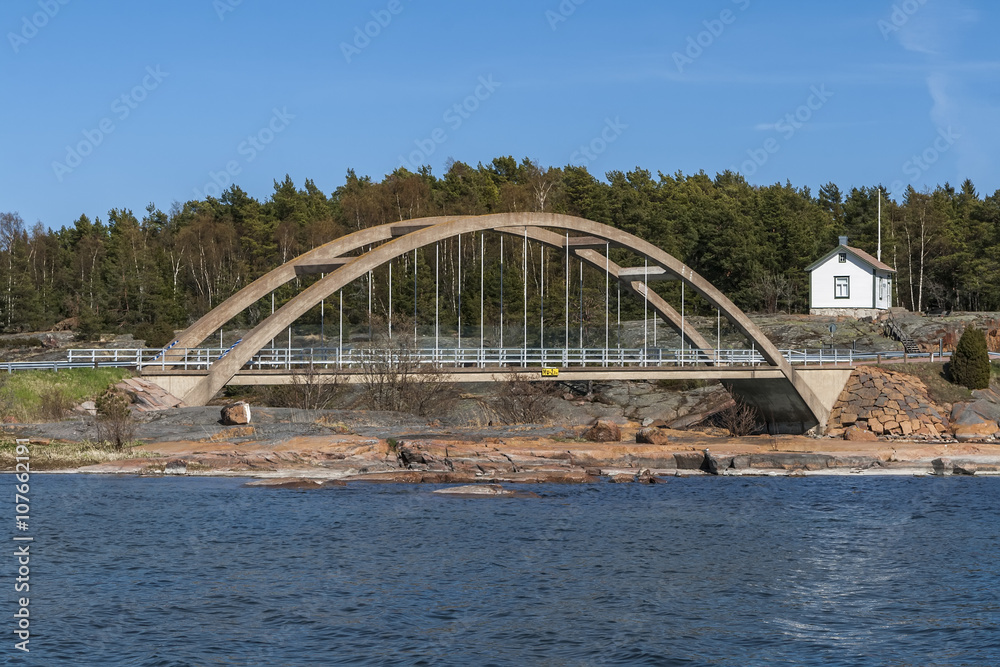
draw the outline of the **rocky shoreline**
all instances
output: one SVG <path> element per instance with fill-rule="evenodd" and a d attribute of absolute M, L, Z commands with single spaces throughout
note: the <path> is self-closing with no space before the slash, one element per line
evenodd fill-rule
<path fill-rule="evenodd" d="M 552 399 L 556 424 L 516 426 L 470 425 L 470 418 L 445 424 L 400 413 L 353 410 L 308 410 L 227 406 L 198 408 L 166 407 L 139 413 L 137 437 L 144 443 L 129 455 L 94 459 L 103 463 L 60 466 L 59 449 L 93 438 L 93 417 L 85 414 L 54 424 L 5 425 L 7 436 L 27 439 L 33 446 L 33 464 L 48 471 L 111 474 L 241 476 L 280 480 L 268 488 L 332 488 L 345 483 L 412 483 L 473 485 L 618 482 L 659 483 L 672 476 L 821 475 L 1000 475 L 1000 396 L 995 389 L 972 393 L 973 400 L 952 405 L 934 403 L 920 379 L 884 368 L 859 367 L 845 386 L 824 435 L 729 437 L 728 431 L 703 425 L 707 416 L 733 403 L 727 392 L 718 385 L 677 391 L 647 383 L 623 383 L 594 387 L 582 398 L 574 393 Z"/>
<path fill-rule="evenodd" d="M 295 488 L 331 488 L 330 483 L 514 484 L 627 482 L 654 483 L 676 476 L 827 475 L 867 475 L 1000 474 L 1000 442 L 988 437 L 979 442 L 960 442 L 948 435 L 934 440 L 900 438 L 860 442 L 831 437 L 773 436 L 726 437 L 717 429 L 691 430 L 659 429 L 660 445 L 635 442 L 643 427 L 634 421 L 620 426 L 621 442 L 589 442 L 579 437 L 585 429 L 548 426 L 479 428 L 442 426 L 414 421 L 387 422 L 387 416 L 354 411 L 350 414 L 285 410 L 256 410 L 252 425 L 229 427 L 214 423 L 218 408 L 188 408 L 165 411 L 149 431 L 162 435 L 137 449 L 135 458 L 62 469 L 57 472 L 152 475 L 233 476 L 304 482 Z M 31 440 L 34 454 L 59 446 L 59 440 L 40 437 L 45 427 L 21 427 L 20 436 Z"/>

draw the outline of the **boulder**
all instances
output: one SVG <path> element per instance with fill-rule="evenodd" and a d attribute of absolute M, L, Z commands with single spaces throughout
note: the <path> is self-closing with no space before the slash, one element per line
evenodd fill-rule
<path fill-rule="evenodd" d="M 878 439 L 877 435 L 867 430 L 853 426 L 844 432 L 844 439 L 850 441 L 877 441 Z"/>
<path fill-rule="evenodd" d="M 184 475 L 187 471 L 187 465 L 186 461 L 177 459 L 179 460 L 172 460 L 167 462 L 164 467 L 164 474 L 169 475 Z"/>
<path fill-rule="evenodd" d="M 980 441 L 984 440 L 994 435 L 1000 430 L 996 422 L 983 420 L 976 423 L 957 424 L 953 426 L 953 434 L 958 442 Z"/>
<path fill-rule="evenodd" d="M 674 453 L 674 457 L 676 464 L 677 470 L 700 470 L 704 464 L 705 457 L 704 453 L 695 451 L 691 452 L 678 452 Z"/>
<path fill-rule="evenodd" d="M 705 449 L 703 461 L 700 469 L 705 472 L 714 475 L 718 475 L 720 470 L 720 462 L 713 456 L 712 456 L 708 449 Z"/>
<path fill-rule="evenodd" d="M 933 470 L 933 474 L 938 475 L 947 475 L 951 474 L 954 468 L 954 463 L 948 458 L 940 457 L 933 460 L 931 463 Z"/>
<path fill-rule="evenodd" d="M 408 442 L 403 441 L 397 444 L 396 452 L 398 460 L 403 467 L 411 469 L 416 465 L 427 465 L 428 462 L 423 451 L 419 447 L 416 443 Z"/>
<path fill-rule="evenodd" d="M 249 404 L 243 401 L 225 405 L 221 411 L 221 420 L 224 425 L 244 425 L 251 423 L 251 412 Z"/>
<path fill-rule="evenodd" d="M 621 442 L 621 430 L 619 426 L 611 421 L 602 419 L 596 421 L 593 426 L 584 433 L 583 438 L 592 442 Z"/>
<path fill-rule="evenodd" d="M 636 434 L 636 442 L 641 444 L 664 445 L 668 444 L 669 439 L 664 430 L 656 427 L 647 427 L 639 430 Z"/>
<path fill-rule="evenodd" d="M 743 470 L 747 469 L 751 467 L 751 460 L 749 455 L 738 455 L 733 457 L 732 463 L 731 467 L 736 470 Z"/>
<path fill-rule="evenodd" d="M 635 481 L 635 476 L 627 473 L 617 473 L 609 476 L 609 482 L 614 483 L 631 483 Z"/>
<path fill-rule="evenodd" d="M 952 475 L 963 475 L 972 476 L 976 474 L 978 466 L 974 463 L 968 462 L 955 462 L 952 471 Z"/>
<path fill-rule="evenodd" d="M 649 469 L 641 469 L 636 479 L 637 482 L 641 484 L 650 484 L 665 483 L 666 479 L 655 476 Z"/>

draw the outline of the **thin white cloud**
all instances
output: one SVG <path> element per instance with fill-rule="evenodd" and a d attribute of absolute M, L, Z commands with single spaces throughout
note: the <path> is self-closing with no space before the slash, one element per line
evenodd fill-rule
<path fill-rule="evenodd" d="M 811 121 L 796 131 L 818 131 L 848 129 L 858 127 L 875 125 L 879 121 L 873 120 L 868 120 L 864 121 L 823 122 Z M 759 123 L 754 126 L 754 131 L 764 132 L 769 131 L 779 131 L 779 123 Z"/>
<path fill-rule="evenodd" d="M 920 54 L 920 62 L 913 63 L 921 69 L 930 101 L 929 120 L 942 136 L 957 137 L 953 144 L 940 152 L 941 164 L 929 166 L 927 178 L 959 182 L 967 176 L 996 173 L 996 153 L 1000 147 L 1000 130 L 995 127 L 996 106 L 991 87 L 983 85 L 1000 73 L 1000 63 L 992 60 L 961 60 L 961 54 L 966 50 L 966 28 L 979 20 L 979 13 L 964 6 L 961 0 L 939 0 L 922 6 L 908 18 L 896 35 L 901 46 L 909 52 Z"/>
<path fill-rule="evenodd" d="M 961 0 L 936 0 L 935 2 L 919 5 L 915 11 L 908 12 L 898 4 L 893 6 L 893 13 L 890 18 L 898 28 L 896 35 L 901 46 L 908 51 L 931 56 L 941 55 L 952 49 L 959 38 L 958 33 L 962 25 L 976 22 L 979 17 L 978 12 L 963 5 Z"/>

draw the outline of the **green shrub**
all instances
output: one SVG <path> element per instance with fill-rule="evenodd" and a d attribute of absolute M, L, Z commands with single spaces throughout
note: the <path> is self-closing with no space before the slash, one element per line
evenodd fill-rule
<path fill-rule="evenodd" d="M 949 366 L 949 372 L 952 382 L 962 385 L 970 389 L 984 389 L 989 387 L 990 377 L 990 365 L 985 336 L 982 330 L 972 327 L 967 327 L 961 337 L 951 358 Z"/>

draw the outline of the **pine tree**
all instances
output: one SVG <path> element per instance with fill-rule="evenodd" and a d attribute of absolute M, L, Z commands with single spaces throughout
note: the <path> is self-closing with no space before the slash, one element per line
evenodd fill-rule
<path fill-rule="evenodd" d="M 954 383 L 962 385 L 970 389 L 984 389 L 989 387 L 990 377 L 990 367 L 987 346 L 985 336 L 982 330 L 972 327 L 967 327 L 963 333 L 957 345 L 949 366 L 949 372 Z"/>

